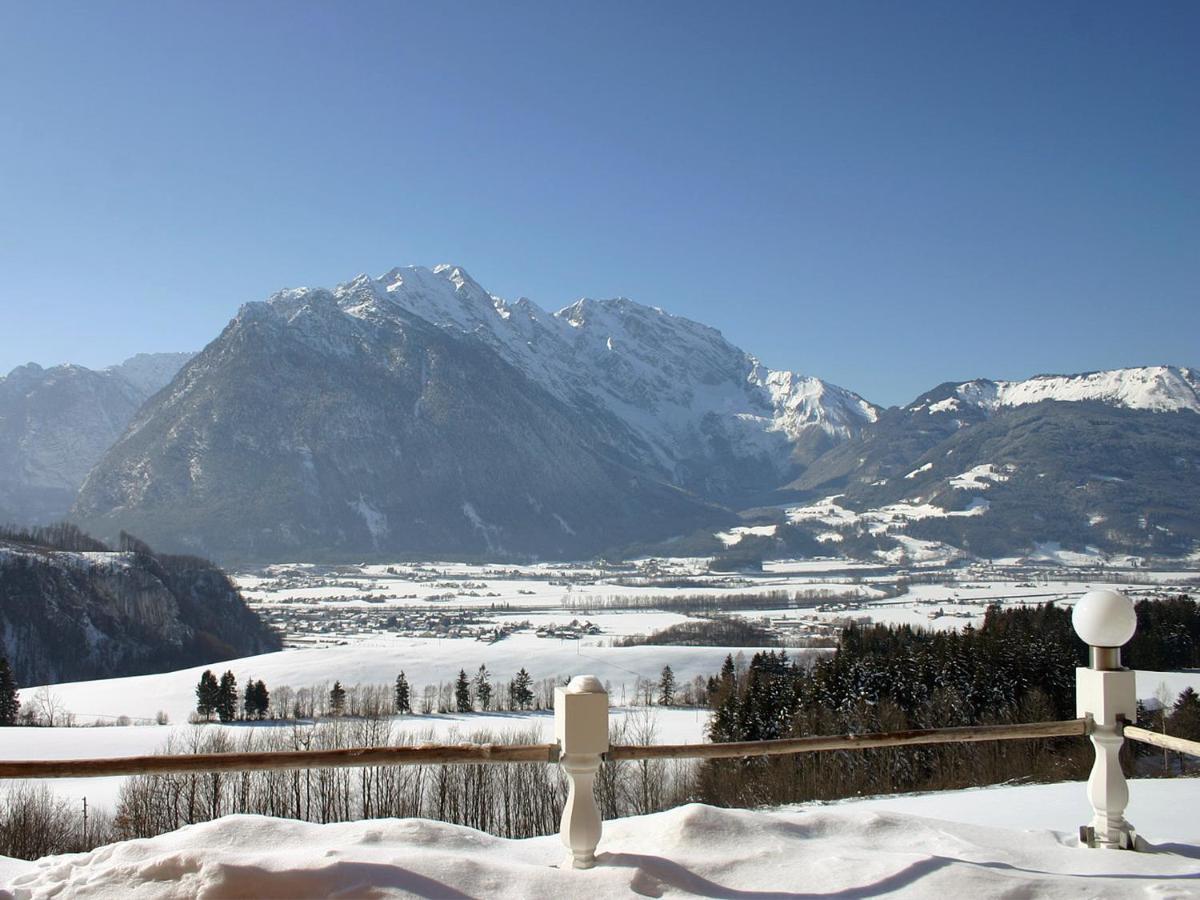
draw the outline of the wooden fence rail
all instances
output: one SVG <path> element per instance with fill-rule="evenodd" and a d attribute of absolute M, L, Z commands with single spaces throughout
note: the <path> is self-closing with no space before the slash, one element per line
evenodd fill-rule
<path fill-rule="evenodd" d="M 671 745 L 612 746 L 604 756 L 605 760 L 668 759 L 694 758 L 707 759 L 781 755 L 836 750 L 853 750 L 958 742 L 977 742 L 1076 736 L 1085 736 L 1089 730 L 1088 719 L 1077 719 L 1036 723 L 961 727 L 894 732 L 819 736 L 761 741 Z"/>
<path fill-rule="evenodd" d="M 1195 756 L 1200 756 L 1200 742 L 1192 741 L 1177 737 L 1152 731 L 1138 727 L 1126 725 L 1123 730 L 1123 737 L 1161 748 Z"/>
<path fill-rule="evenodd" d="M 95 759 L 36 761 L 0 761 L 0 778 L 66 778 L 177 773 L 226 772 L 384 766 L 477 763 L 553 763 L 558 761 L 559 749 L 557 744 L 512 745 L 494 744 L 462 744 L 458 745 L 424 745 L 408 747 L 378 747 L 312 751 L 167 755 L 158 755 Z"/>
<path fill-rule="evenodd" d="M 92 759 L 0 761 L 0 778 L 68 778 L 179 773 L 229 772 L 410 765 L 518 763 L 558 763 L 558 744 L 506 745 L 496 743 L 355 748 L 317 751 L 160 755 Z M 1035 723 L 963 727 L 898 732 L 805 737 L 793 739 L 705 744 L 653 745 L 613 745 L 602 757 L 609 761 L 657 759 L 706 759 L 781 755 L 833 750 L 855 750 L 955 742 L 999 741 L 1087 735 L 1087 719 Z"/>

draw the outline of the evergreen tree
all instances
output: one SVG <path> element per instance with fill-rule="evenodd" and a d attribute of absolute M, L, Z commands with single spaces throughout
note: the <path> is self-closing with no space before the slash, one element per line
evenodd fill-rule
<path fill-rule="evenodd" d="M 720 681 L 723 686 L 730 690 L 736 688 L 736 667 L 733 658 L 731 654 L 727 654 L 720 671 Z"/>
<path fill-rule="evenodd" d="M 489 711 L 491 702 L 492 686 L 490 680 L 490 675 L 487 670 L 485 664 L 481 664 L 474 680 L 476 692 L 481 711 Z"/>
<path fill-rule="evenodd" d="M 674 675 L 670 666 L 666 665 L 662 670 L 659 683 L 659 687 L 658 704 L 665 706 L 670 706 L 673 704 L 675 688 L 676 684 Z"/>
<path fill-rule="evenodd" d="M 215 708 L 221 722 L 230 722 L 236 718 L 238 696 L 236 679 L 232 672 L 227 670 L 221 677 L 219 684 Z"/>
<path fill-rule="evenodd" d="M 329 703 L 332 714 L 336 716 L 342 715 L 345 704 L 345 689 L 341 686 L 340 681 L 336 681 L 330 692 L 329 697 Z"/>
<path fill-rule="evenodd" d="M 210 721 L 212 715 L 217 709 L 219 694 L 219 685 L 216 677 L 211 670 L 206 670 L 202 675 L 196 689 L 197 703 L 197 712 L 205 717 L 205 721 Z"/>
<path fill-rule="evenodd" d="M 252 687 L 252 712 L 255 719 L 262 720 L 266 718 L 269 710 L 270 704 L 269 692 L 265 684 L 261 679 L 252 683 L 248 688 Z M 251 710 L 247 710 L 247 714 L 250 715 Z"/>
<path fill-rule="evenodd" d="M 0 725 L 6 726 L 15 725 L 20 707 L 20 701 L 18 693 L 18 686 L 10 668 L 7 658 L 0 656 Z"/>
<path fill-rule="evenodd" d="M 395 689 L 395 708 L 398 713 L 403 714 L 411 714 L 410 688 L 405 675 L 402 670 L 397 677 Z"/>
<path fill-rule="evenodd" d="M 532 679 L 528 672 L 522 667 L 510 683 L 509 690 L 510 707 L 514 709 L 527 709 L 533 704 L 533 694 L 531 687 Z"/>
<path fill-rule="evenodd" d="M 455 694 L 456 708 L 458 712 L 472 712 L 472 707 L 470 693 L 470 683 L 464 669 L 460 669 L 460 672 L 456 681 L 455 688 Z"/>
<path fill-rule="evenodd" d="M 257 706 L 255 688 L 255 681 L 249 678 L 244 689 L 243 702 L 243 717 L 247 720 L 252 720 L 255 716 Z"/>

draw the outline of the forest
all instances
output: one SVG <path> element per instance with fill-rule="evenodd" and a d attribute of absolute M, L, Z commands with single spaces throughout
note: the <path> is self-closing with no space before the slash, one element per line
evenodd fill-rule
<path fill-rule="evenodd" d="M 989 607 L 981 628 L 968 627 L 959 632 L 927 631 L 906 626 L 848 626 L 842 633 L 838 652 L 806 668 L 789 661 L 784 651 L 759 651 L 741 672 L 731 657 L 708 684 L 712 714 L 708 735 L 715 742 L 1059 720 L 1075 718 L 1075 667 L 1087 663 L 1087 648 L 1073 633 L 1069 611 L 1051 603 L 1036 607 L 1012 608 Z M 1087 777 L 1093 754 L 1087 743 L 1068 738 L 859 751 L 842 751 L 762 759 L 708 762 L 697 773 L 697 794 L 710 803 L 741 806 L 839 798 L 864 794 L 957 788 L 1013 780 L 1048 781 Z M 1125 664 L 1132 668 L 1171 669 L 1195 666 L 1200 642 L 1200 607 L 1186 595 L 1137 603 L 1138 634 L 1125 651 Z M 1185 694 L 1170 710 L 1144 711 L 1139 721 L 1155 728 L 1172 715 L 1177 728 L 1191 730 L 1192 702 Z"/>

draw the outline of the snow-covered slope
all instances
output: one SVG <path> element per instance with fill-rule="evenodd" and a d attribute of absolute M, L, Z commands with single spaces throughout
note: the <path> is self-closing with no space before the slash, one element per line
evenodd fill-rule
<path fill-rule="evenodd" d="M 78 896 L 141 898 L 244 897 L 511 897 L 518 898 L 698 897 L 1065 897 L 1195 896 L 1198 886 L 1196 859 L 1200 830 L 1191 812 L 1200 798 L 1200 780 L 1134 782 L 1130 814 L 1142 834 L 1157 845 L 1153 852 L 1131 853 L 1080 848 L 1070 832 L 1088 814 L 1083 784 L 1020 787 L 935 795 L 914 815 L 905 810 L 908 799 L 767 811 L 731 810 L 693 804 L 652 815 L 606 822 L 594 870 L 580 871 L 562 866 L 565 853 L 557 835 L 521 840 L 504 840 L 464 827 L 417 819 L 389 819 L 320 825 L 254 816 L 230 816 L 146 840 L 128 841 L 81 854 L 0 863 L 0 873 L 13 897 Z M 1006 811 L 1010 828 L 969 823 L 985 807 Z M 954 817 L 958 797 L 968 797 L 977 812 L 965 822 Z"/>
<path fill-rule="evenodd" d="M 719 454 L 725 467 L 737 460 L 754 463 L 765 487 L 788 471 L 796 444 L 812 433 L 832 442 L 852 436 L 877 418 L 877 409 L 858 395 L 815 378 L 765 368 L 757 359 L 727 342 L 716 329 L 622 298 L 610 300 L 583 299 L 552 314 L 525 298 L 510 303 L 485 291 L 460 266 L 440 265 L 431 270 L 421 267 L 396 268 L 377 279 L 361 276 L 333 291 L 343 309 L 359 317 L 391 316 L 399 309 L 442 327 L 476 336 L 561 400 L 588 411 L 598 429 L 621 450 L 658 469 L 676 483 L 711 493 L 714 480 L 725 476 L 710 465 Z"/>
<path fill-rule="evenodd" d="M 1200 372 L 1186 367 L 1152 366 L 1111 370 L 1072 375 L 1042 375 L 1021 381 L 975 380 L 953 386 L 952 393 L 940 399 L 921 398 L 908 408 L 915 411 L 923 409 L 930 414 L 960 411 L 965 404 L 990 413 L 1002 408 L 1024 406 L 1044 401 L 1076 402 L 1095 401 L 1135 410 L 1200 412 Z"/>
<path fill-rule="evenodd" d="M 807 468 L 795 485 L 818 496 L 845 495 L 840 505 L 862 514 L 901 506 L 934 507 L 942 512 L 908 529 L 912 537 L 946 543 L 982 556 L 1024 555 L 1040 543 L 1055 542 L 1074 551 L 1186 556 L 1200 546 L 1196 472 L 1200 472 L 1200 371 L 1183 367 L 1157 366 L 1063 376 L 1045 375 L 1021 381 L 976 381 L 942 384 L 902 408 L 887 409 L 864 435 L 837 445 Z"/>

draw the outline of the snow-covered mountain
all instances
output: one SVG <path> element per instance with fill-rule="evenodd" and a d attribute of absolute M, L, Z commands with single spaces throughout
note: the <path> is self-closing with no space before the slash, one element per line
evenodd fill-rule
<path fill-rule="evenodd" d="M 1063 376 L 1040 376 L 1017 382 L 979 380 L 940 385 L 903 408 L 886 410 L 872 430 L 831 450 L 806 470 L 796 484 L 818 496 L 843 495 L 839 504 L 916 536 L 944 542 L 990 557 L 1031 552 L 1040 544 L 1059 544 L 1097 556 L 1105 552 L 1183 556 L 1200 547 L 1200 453 L 1200 373 L 1186 367 L 1156 366 Z"/>
<path fill-rule="evenodd" d="M 142 403 L 171 380 L 191 354 L 170 353 L 162 354 L 140 354 L 119 365 L 98 371 L 75 365 L 61 365 L 46 369 L 33 363 L 19 367 L 0 379 L 0 521 L 35 524 L 63 516 L 70 508 L 77 491 L 91 467 L 112 446 Z"/>
<path fill-rule="evenodd" d="M 601 439 L 673 483 L 720 500 L 735 500 L 750 491 L 773 490 L 795 466 L 797 451 L 806 460 L 833 443 L 857 434 L 877 418 L 877 408 L 852 392 L 811 377 L 767 369 L 757 359 L 729 343 L 713 328 L 623 298 L 599 301 L 585 298 L 552 314 L 525 298 L 510 303 L 485 291 L 459 266 L 395 268 L 378 279 L 363 275 L 333 291 L 340 307 L 352 315 L 388 319 L 407 312 L 445 329 L 477 338 L 561 401 L 586 412 Z"/>
<path fill-rule="evenodd" d="M 225 330 L 146 405 L 82 486 L 73 515 L 106 536 L 124 528 L 164 548 L 186 549 L 225 558 L 336 557 L 365 554 L 502 556 L 512 554 L 572 558 L 731 519 L 731 514 L 667 482 L 625 448 L 601 440 L 593 410 L 564 402 L 481 339 L 459 327 L 433 325 L 364 279 L 335 290 L 291 290 L 243 307 Z M 413 290 L 416 300 L 447 302 L 461 295 Z M 480 315 L 479 306 L 462 305 L 459 315 Z M 449 279 L 422 271 L 429 286 Z"/>
<path fill-rule="evenodd" d="M 222 334 L 143 410 L 82 487 L 74 511 L 81 522 L 107 536 L 124 527 L 157 543 L 234 558 L 363 553 L 574 555 L 613 551 L 637 542 L 675 541 L 697 526 L 741 510 L 844 493 L 858 512 L 897 502 L 961 513 L 985 489 L 988 502 L 932 536 L 987 547 L 990 553 L 1019 552 L 1037 540 L 1096 541 L 1115 549 L 1189 553 L 1200 524 L 1178 482 L 1198 469 L 1190 437 L 1200 425 L 1200 376 L 1195 369 L 1161 366 L 1005 381 L 946 382 L 902 408 L 881 409 L 851 391 L 794 372 L 772 371 L 710 327 L 625 299 L 581 300 L 553 313 L 524 298 L 509 302 L 488 292 L 458 266 L 395 268 L 379 277 L 361 275 L 330 290 L 298 287 L 243 307 Z M 1010 475 L 1007 481 L 970 476 L 985 471 Z"/>
<path fill-rule="evenodd" d="M 731 522 L 728 508 L 768 495 L 802 468 L 803 456 L 856 434 L 875 420 L 877 408 L 846 390 L 787 372 L 772 372 L 706 326 L 625 300 L 581 301 L 552 314 L 524 299 L 509 303 L 487 293 L 459 267 L 394 269 L 378 279 L 362 275 L 332 290 L 293 288 L 242 308 L 226 329 L 141 413 L 83 486 L 74 513 L 104 535 L 122 526 L 163 547 L 182 546 L 225 557 L 309 553 L 421 553 L 575 555 L 611 550 L 634 541 L 666 539 L 708 522 Z"/>
<path fill-rule="evenodd" d="M 961 412 L 964 408 L 973 408 L 990 414 L 1004 408 L 1025 406 L 1045 401 L 1072 402 L 1093 401 L 1128 409 L 1162 412 L 1189 411 L 1200 414 L 1200 372 L 1186 367 L 1166 366 L 1149 366 L 1102 371 L 1073 375 L 1041 375 L 1021 381 L 993 381 L 980 379 L 958 384 L 947 384 L 920 398 L 906 408 L 914 412 L 924 411 L 928 414 Z"/>

